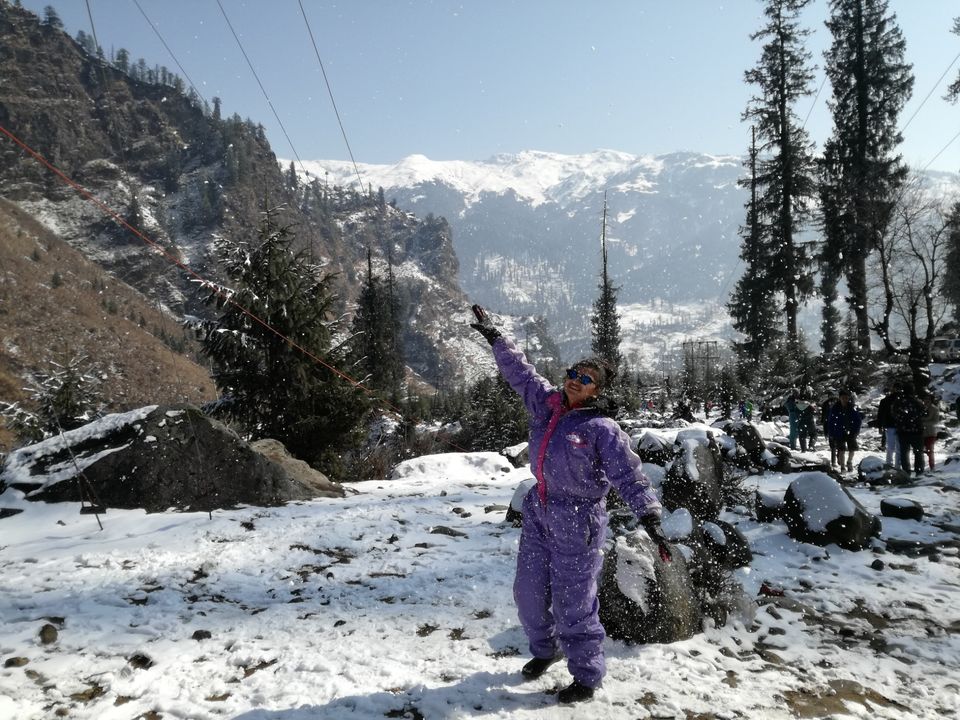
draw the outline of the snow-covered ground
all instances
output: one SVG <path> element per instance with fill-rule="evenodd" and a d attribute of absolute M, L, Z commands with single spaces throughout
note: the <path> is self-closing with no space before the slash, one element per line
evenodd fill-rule
<path fill-rule="evenodd" d="M 519 531 L 503 521 L 516 484 L 531 476 L 492 453 L 436 455 L 414 459 L 399 467 L 394 479 L 356 484 L 345 499 L 326 499 L 280 507 L 188 514 L 109 510 L 101 532 L 94 517 L 78 514 L 79 504 L 29 504 L 13 489 L 0 496 L 0 507 L 23 507 L 23 513 L 0 520 L 0 718 L 233 718 L 247 720 L 335 718 L 737 718 L 943 718 L 960 714 L 960 561 L 958 557 L 960 462 L 942 467 L 914 488 L 854 489 L 855 495 L 876 514 L 882 497 L 907 496 L 922 502 L 929 513 L 922 522 L 883 519 L 883 537 L 944 543 L 934 556 L 815 547 L 791 541 L 782 523 L 758 524 L 741 509 L 724 513 L 748 538 L 756 555 L 752 568 L 737 574 L 751 602 L 727 624 L 674 644 L 637 646 L 606 640 L 609 671 L 601 690 L 587 706 L 557 707 L 555 691 L 571 681 L 562 662 L 537 681 L 522 683 L 519 669 L 529 656 L 510 593 Z M 784 491 L 791 476 L 749 477 L 748 484 L 770 492 Z M 40 630 L 49 624 L 57 639 L 44 645 Z M 783 598 L 763 597 L 761 586 L 785 593 Z"/>

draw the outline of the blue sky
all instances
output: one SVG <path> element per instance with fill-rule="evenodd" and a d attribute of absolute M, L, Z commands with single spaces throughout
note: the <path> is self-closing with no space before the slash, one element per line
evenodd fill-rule
<path fill-rule="evenodd" d="M 548 0 L 342 0 L 302 0 L 356 160 L 390 164 L 416 152 L 437 160 L 483 160 L 495 154 L 532 149 L 570 154 L 605 148 L 645 155 L 687 150 L 719 154 L 744 154 L 749 143 L 749 128 L 739 119 L 752 89 L 743 82 L 743 72 L 756 63 L 761 47 L 748 36 L 761 26 L 762 4 L 759 0 Z M 349 159 L 298 0 L 220 0 L 293 144 L 290 149 L 215 0 L 138 0 L 204 98 L 221 97 L 225 114 L 238 113 L 264 125 L 277 156 L 307 159 Z M 901 152 L 912 165 L 934 169 L 960 170 L 960 138 L 946 147 L 960 129 L 960 108 L 941 99 L 947 84 L 958 76 L 960 38 L 949 31 L 960 7 L 956 0 L 890 0 L 907 41 L 907 57 L 916 75 L 914 96 L 901 115 L 901 127 L 920 108 L 905 130 Z M 107 53 L 124 46 L 133 57 L 180 71 L 132 0 L 89 0 L 97 37 Z M 40 13 L 45 5 L 54 5 L 70 34 L 92 30 L 84 0 L 23 0 L 23 6 Z M 830 133 L 826 86 L 817 101 L 806 99 L 796 108 L 819 148 Z M 828 44 L 826 0 L 817 0 L 805 14 L 815 64 L 822 65 L 822 51 Z"/>

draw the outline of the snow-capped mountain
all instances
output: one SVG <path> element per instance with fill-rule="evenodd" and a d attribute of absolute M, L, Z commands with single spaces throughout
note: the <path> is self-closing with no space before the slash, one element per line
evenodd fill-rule
<path fill-rule="evenodd" d="M 656 302 L 708 305 L 725 302 L 738 261 L 739 239 L 737 232 L 744 213 L 745 192 L 736 184 L 743 171 L 740 157 L 687 153 L 653 156 L 602 150 L 577 156 L 531 151 L 514 155 L 502 154 L 482 162 L 434 161 L 417 154 L 390 166 L 328 161 L 306 162 L 307 172 L 334 185 L 357 185 L 357 172 L 369 188 L 383 188 L 386 198 L 420 215 L 441 215 L 449 221 L 460 266 L 460 283 L 473 300 L 505 313 L 547 316 L 560 339 L 581 345 L 590 332 L 583 324 L 596 295 L 600 269 L 600 242 L 604 197 L 607 202 L 606 230 L 610 270 L 623 306 Z"/>

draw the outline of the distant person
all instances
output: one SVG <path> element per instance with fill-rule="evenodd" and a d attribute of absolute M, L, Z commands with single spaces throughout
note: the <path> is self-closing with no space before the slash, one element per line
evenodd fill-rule
<path fill-rule="evenodd" d="M 886 453 L 885 464 L 896 468 L 900 465 L 899 442 L 897 438 L 897 432 L 892 410 L 900 391 L 893 385 L 886 387 L 886 393 L 879 403 L 877 409 L 876 424 L 881 434 L 881 447 Z"/>
<path fill-rule="evenodd" d="M 555 387 L 538 374 L 519 349 L 495 327 L 481 305 L 472 306 L 477 321 L 471 325 L 490 343 L 501 375 L 522 398 L 529 416 L 531 468 L 538 482 L 523 499 L 521 532 L 513 594 L 533 658 L 521 669 L 524 679 L 538 678 L 565 655 L 573 682 L 558 693 L 559 703 L 568 704 L 590 699 L 606 673 L 603 645 L 605 633 L 599 619 L 598 586 L 607 521 L 605 496 L 613 485 L 657 545 L 661 561 L 671 561 L 671 552 L 660 526 L 661 505 L 641 467 L 640 458 L 630 449 L 630 438 L 604 411 L 606 404 L 602 393 L 613 373 L 598 359 L 583 359 L 568 369 L 561 389 Z"/>
<path fill-rule="evenodd" d="M 796 450 L 799 433 L 799 426 L 800 412 L 797 406 L 797 391 L 793 388 L 789 393 L 784 405 L 788 415 L 789 431 L 788 442 L 791 450 Z"/>
<path fill-rule="evenodd" d="M 910 460 L 912 454 L 913 462 L 913 469 L 916 475 L 922 474 L 923 468 L 923 419 L 926 413 L 926 408 L 921 400 L 917 397 L 912 383 L 907 383 L 893 405 L 892 410 L 897 431 L 899 446 L 901 469 L 909 475 L 911 471 Z"/>
<path fill-rule="evenodd" d="M 753 406 L 751 400 L 741 400 L 739 403 L 738 408 L 741 418 L 747 420 L 748 422 L 752 420 Z"/>
<path fill-rule="evenodd" d="M 836 448 L 836 444 L 830 435 L 829 430 L 829 415 L 832 408 L 837 401 L 836 393 L 832 390 L 828 390 L 824 399 L 820 406 L 820 423 L 824 436 L 827 440 L 831 455 L 831 467 L 835 467 L 837 463 Z"/>
<path fill-rule="evenodd" d="M 839 464 L 840 472 L 851 472 L 854 453 L 858 448 L 858 436 L 861 429 L 863 416 L 859 409 L 854 404 L 849 390 L 841 389 L 838 395 L 838 401 L 831 408 L 828 418 L 828 435 L 835 442 L 835 455 Z M 832 449 L 832 459 L 834 453 Z"/>
<path fill-rule="evenodd" d="M 928 466 L 931 471 L 934 469 L 935 462 L 934 457 L 934 449 L 937 437 L 937 432 L 941 417 L 938 398 L 931 392 L 927 392 L 924 396 L 924 400 L 926 413 L 923 418 L 922 424 L 924 449 L 928 458 Z"/>
<path fill-rule="evenodd" d="M 817 433 L 817 428 L 815 408 L 814 404 L 805 397 L 801 397 L 796 400 L 796 406 L 799 413 L 798 425 L 798 438 L 801 452 L 813 451 L 815 448 Z"/>

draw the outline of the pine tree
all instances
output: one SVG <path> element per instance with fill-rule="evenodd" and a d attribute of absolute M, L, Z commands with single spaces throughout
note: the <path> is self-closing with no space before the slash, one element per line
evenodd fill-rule
<path fill-rule="evenodd" d="M 24 441 L 35 442 L 81 426 L 99 417 L 103 410 L 100 380 L 96 375 L 95 370 L 86 356 L 77 355 L 65 364 L 50 361 L 50 370 L 35 373 L 26 389 L 30 397 L 29 408 L 21 407 L 19 403 L 7 404 L 2 413 L 11 429 Z"/>
<path fill-rule="evenodd" d="M 887 228 L 898 192 L 906 177 L 907 170 L 894 150 L 903 139 L 897 128 L 897 117 L 912 93 L 913 79 L 910 65 L 904 61 L 905 42 L 886 0 L 830 0 L 831 15 L 827 23 L 834 40 L 825 55 L 827 75 L 832 84 L 832 98 L 829 103 L 833 119 L 833 132 L 825 146 L 821 174 L 821 201 L 825 234 L 823 260 L 832 266 L 832 272 L 845 277 L 856 322 L 856 337 L 860 348 L 866 352 L 870 347 L 867 286 L 867 257 Z"/>
<path fill-rule="evenodd" d="M 43 14 L 44 18 L 42 22 L 42 26 L 55 30 L 63 30 L 63 23 L 56 10 L 52 5 L 46 5 L 43 10 Z"/>
<path fill-rule="evenodd" d="M 233 289 L 210 293 L 207 300 L 220 311 L 219 319 L 201 324 L 203 351 L 214 363 L 213 377 L 223 398 L 210 409 L 238 422 L 252 438 L 272 437 L 286 444 L 291 453 L 336 475 L 339 453 L 354 442 L 367 405 L 363 395 L 337 369 L 345 366 L 345 350 L 334 342 L 338 322 L 329 320 L 335 299 L 330 289 L 331 277 L 322 275 L 320 267 L 307 262 L 304 251 L 293 251 L 294 237 L 289 227 L 277 226 L 278 208 L 265 213 L 256 243 L 222 240 L 217 249 Z"/>
<path fill-rule="evenodd" d="M 457 442 L 476 451 L 497 451 L 526 440 L 528 429 L 527 416 L 520 396 L 511 389 L 501 375 L 480 379 L 471 389 L 469 395 L 469 403 L 465 415 L 459 416 L 464 430 Z"/>
<path fill-rule="evenodd" d="M 945 269 L 942 282 L 942 291 L 945 297 L 953 306 L 953 315 L 955 322 L 960 323 L 960 201 L 952 206 L 948 218 L 948 230 L 947 247 L 945 261 Z"/>
<path fill-rule="evenodd" d="M 352 326 L 352 354 L 355 365 L 362 369 L 366 385 L 396 399 L 403 383 L 403 359 L 399 339 L 399 322 L 400 310 L 393 286 L 392 266 L 389 271 L 388 283 L 384 283 L 373 274 L 371 250 L 367 250 L 367 281 L 360 292 Z"/>
<path fill-rule="evenodd" d="M 768 275 L 770 249 L 761 226 L 756 162 L 757 150 L 754 135 L 748 159 L 751 175 L 743 184 L 749 185 L 750 197 L 746 205 L 747 211 L 746 223 L 741 229 L 742 242 L 740 256 L 745 266 L 744 273 L 737 283 L 728 306 L 735 329 L 745 336 L 746 340 L 733 342 L 739 360 L 742 372 L 749 374 L 751 368 L 756 368 L 770 344 L 778 340 L 781 334 L 777 320 L 778 311 L 775 304 L 776 290 Z"/>
<path fill-rule="evenodd" d="M 615 373 L 619 370 L 622 360 L 620 349 L 621 335 L 617 307 L 617 295 L 619 288 L 613 285 L 609 277 L 606 237 L 606 223 L 607 205 L 605 197 L 603 207 L 601 245 L 602 263 L 601 282 L 599 286 L 600 294 L 594 303 L 594 312 L 591 319 L 592 329 L 592 350 L 595 355 L 606 362 Z"/>
<path fill-rule="evenodd" d="M 757 196 L 756 201 L 763 224 L 761 238 L 766 247 L 765 276 L 771 289 L 782 295 L 785 305 L 786 333 L 789 343 L 797 341 L 797 316 L 799 305 L 812 290 L 811 261 L 797 238 L 798 231 L 807 220 L 809 204 L 815 193 L 815 175 L 811 141 L 794 111 L 797 101 L 812 94 L 813 73 L 808 64 L 811 54 L 805 50 L 803 43 L 810 31 L 799 27 L 798 15 L 813 0 L 766 0 L 766 26 L 751 35 L 751 39 L 764 41 L 760 60 L 755 67 L 745 72 L 745 80 L 758 88 L 758 93 L 751 98 L 743 117 L 754 122 L 760 145 L 756 158 Z"/>
<path fill-rule="evenodd" d="M 957 77 L 950 85 L 945 96 L 945 99 L 955 104 L 960 98 L 960 73 L 959 71 Z M 952 33 L 960 36 L 960 16 L 953 19 Z"/>

